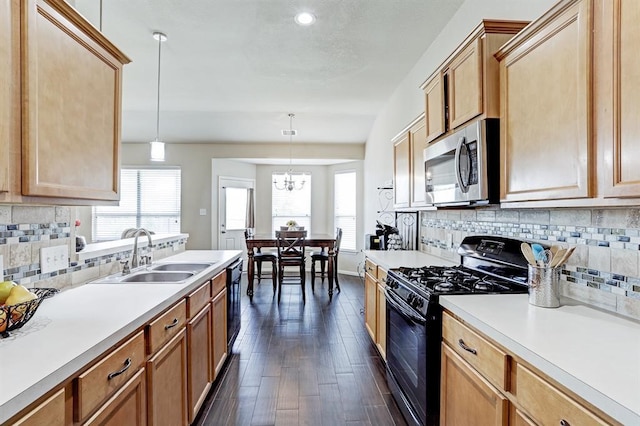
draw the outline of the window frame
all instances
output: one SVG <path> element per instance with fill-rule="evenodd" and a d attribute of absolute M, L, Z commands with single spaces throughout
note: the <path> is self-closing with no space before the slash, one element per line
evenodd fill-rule
<path fill-rule="evenodd" d="M 345 228 L 343 228 L 343 234 L 340 249 L 341 252 L 346 251 L 344 252 L 356 253 L 358 249 L 357 236 L 357 229 L 358 219 L 357 215 L 358 201 L 357 203 L 358 174 L 356 169 L 345 169 L 333 171 L 333 194 L 334 198 L 333 207 L 333 218 L 334 228 L 338 228 L 338 217 L 344 218 L 348 218 L 352 217 L 354 222 L 353 229 L 353 247 L 344 247 L 345 239 Z M 342 174 L 353 174 L 354 182 L 353 194 L 354 204 L 354 211 L 352 215 L 337 216 L 337 198 L 338 192 L 336 182 L 337 176 Z"/>

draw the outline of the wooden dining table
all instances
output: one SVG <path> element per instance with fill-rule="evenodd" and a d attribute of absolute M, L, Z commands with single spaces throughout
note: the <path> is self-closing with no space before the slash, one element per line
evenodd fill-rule
<path fill-rule="evenodd" d="M 257 234 L 247 238 L 246 240 L 248 259 L 248 271 L 247 269 L 248 278 L 247 295 L 252 299 L 254 292 L 253 284 L 255 271 L 254 250 L 265 248 L 272 248 L 277 247 L 277 240 L 274 234 Z M 328 253 L 328 290 L 329 300 L 332 301 L 334 282 L 335 254 L 335 247 L 336 239 L 334 235 L 324 234 L 312 234 L 306 237 L 305 244 L 306 247 L 313 247 L 326 248 Z"/>

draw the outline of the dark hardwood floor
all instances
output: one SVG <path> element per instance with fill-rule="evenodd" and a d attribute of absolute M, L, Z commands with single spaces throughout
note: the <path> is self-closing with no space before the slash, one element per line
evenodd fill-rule
<path fill-rule="evenodd" d="M 315 293 L 311 292 L 310 279 L 307 275 L 307 301 L 303 306 L 300 286 L 284 286 L 280 305 L 274 296 L 271 281 L 264 279 L 256 289 L 252 303 L 246 295 L 246 276 L 243 276 L 242 327 L 224 372 L 210 393 L 195 424 L 199 426 L 228 425 L 405 425 L 403 418 L 387 387 L 383 362 L 365 329 L 363 313 L 364 306 L 363 283 L 358 277 L 340 275 L 341 293 L 335 292 L 331 304 L 328 299 L 326 279 L 323 286 L 317 279 Z"/>

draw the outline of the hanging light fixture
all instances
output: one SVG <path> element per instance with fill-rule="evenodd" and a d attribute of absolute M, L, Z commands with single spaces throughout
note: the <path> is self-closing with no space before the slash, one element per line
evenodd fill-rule
<path fill-rule="evenodd" d="M 302 180 L 298 182 L 295 180 L 293 171 L 292 166 L 292 138 L 296 131 L 292 127 L 292 121 L 295 116 L 293 113 L 289 113 L 288 115 L 290 119 L 290 128 L 287 132 L 283 130 L 283 134 L 289 134 L 289 167 L 288 171 L 284 173 L 284 178 L 282 182 L 278 182 L 278 179 L 274 178 L 273 182 L 275 189 L 280 190 L 285 190 L 290 191 L 303 189 L 305 183 L 304 174 L 299 174 L 302 178 Z"/>
<path fill-rule="evenodd" d="M 161 48 L 162 42 L 166 41 L 167 37 L 164 33 L 158 32 L 153 32 L 153 38 L 158 41 L 158 61 L 157 84 L 157 98 L 156 131 L 156 137 L 154 141 L 150 142 L 150 160 L 158 162 L 165 161 L 165 143 L 160 141 L 159 134 L 160 118 L 159 120 L 160 110 L 160 82 Z"/>

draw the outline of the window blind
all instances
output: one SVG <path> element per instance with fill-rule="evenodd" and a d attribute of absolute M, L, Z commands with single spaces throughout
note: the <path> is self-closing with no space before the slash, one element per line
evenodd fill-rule
<path fill-rule="evenodd" d="M 334 176 L 334 222 L 336 227 L 342 228 L 343 233 L 340 248 L 340 250 L 356 250 L 356 213 L 357 209 L 356 200 L 356 175 L 355 171 L 345 171 L 343 172 L 337 172 Z"/>
<path fill-rule="evenodd" d="M 155 168 L 141 169 L 121 168 L 121 198 L 118 206 L 94 206 L 93 211 L 93 241 L 101 241 L 119 239 L 123 231 L 129 228 L 138 228 L 143 227 L 156 233 L 180 233 L 181 197 L 181 170 L 177 168 Z"/>

